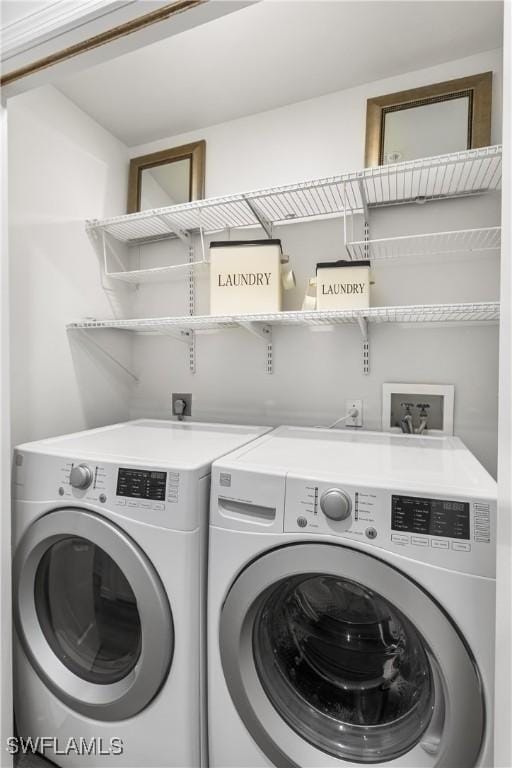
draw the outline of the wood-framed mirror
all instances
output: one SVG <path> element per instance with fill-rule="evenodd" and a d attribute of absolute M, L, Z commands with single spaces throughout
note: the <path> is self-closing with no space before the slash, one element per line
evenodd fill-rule
<path fill-rule="evenodd" d="M 492 71 L 368 99 L 367 104 L 365 166 L 370 167 L 411 160 L 491 145 L 491 135 Z"/>
<path fill-rule="evenodd" d="M 192 143 L 168 149 L 131 159 L 129 173 L 128 198 L 128 213 L 175 205 L 204 198 L 206 141 L 202 140 Z"/>

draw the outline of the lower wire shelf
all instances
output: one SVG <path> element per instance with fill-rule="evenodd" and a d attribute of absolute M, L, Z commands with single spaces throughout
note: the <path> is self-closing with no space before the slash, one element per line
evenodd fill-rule
<path fill-rule="evenodd" d="M 272 331 L 275 326 L 297 326 L 310 327 L 348 325 L 359 327 L 362 337 L 362 374 L 369 375 L 370 363 L 368 325 L 374 323 L 391 323 L 416 324 L 439 323 L 479 324 L 496 323 L 499 319 L 499 302 L 479 302 L 474 303 L 414 305 L 409 306 L 375 307 L 363 309 L 322 311 L 298 311 L 254 314 L 211 316 L 191 316 L 101 320 L 88 318 L 66 325 L 68 331 L 80 331 L 85 334 L 90 331 L 105 329 L 115 329 L 141 334 L 159 334 L 173 338 L 192 346 L 196 333 L 236 328 L 241 328 L 262 339 L 265 346 L 265 372 L 273 374 L 273 354 Z M 137 376 L 94 340 L 93 345 L 133 379 L 138 382 Z"/>
<path fill-rule="evenodd" d="M 94 318 L 87 318 L 67 325 L 68 330 L 118 329 L 141 333 L 164 333 L 173 329 L 179 329 L 195 331 L 242 327 L 255 324 L 276 326 L 285 325 L 300 325 L 305 326 L 351 324 L 357 324 L 361 321 L 372 323 L 408 323 L 457 322 L 461 323 L 482 322 L 495 322 L 499 320 L 499 302 L 479 302 L 475 303 L 439 304 L 374 307 L 362 309 L 319 311 L 287 311 L 271 313 L 225 315 L 216 316 L 206 315 L 133 319 L 115 319 L 101 320 Z"/>

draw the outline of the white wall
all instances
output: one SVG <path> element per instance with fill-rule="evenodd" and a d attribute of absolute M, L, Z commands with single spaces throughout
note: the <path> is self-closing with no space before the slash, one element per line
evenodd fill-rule
<path fill-rule="evenodd" d="M 492 473 L 496 474 L 498 333 L 496 326 L 402 328 L 395 326 L 373 326 L 371 330 L 371 376 L 361 375 L 361 340 L 356 328 L 338 328 L 325 332 L 281 328 L 274 332 L 275 375 L 265 375 L 263 343 L 239 331 L 200 336 L 197 341 L 197 375 L 190 375 L 187 368 L 187 348 L 168 338 L 138 338 L 135 342 L 135 366 L 142 381 L 133 391 L 131 415 L 169 415 L 170 391 L 192 391 L 194 417 L 276 424 L 280 423 L 325 424 L 343 413 L 345 398 L 363 397 L 366 428 L 380 428 L 381 388 L 384 381 L 408 381 L 456 384 L 455 429 Z M 372 96 L 489 70 L 494 70 L 493 143 L 501 140 L 501 51 L 491 52 L 325 96 L 184 135 L 129 149 L 132 157 L 203 138 L 207 140 L 206 179 L 207 196 L 212 196 L 324 176 L 363 166 L 366 99 Z M 374 305 L 496 300 L 499 296 L 498 257 L 469 256 L 465 259 L 444 257 L 419 262 L 375 264 Z M 394 208 L 372 214 L 372 234 L 376 236 L 499 224 L 499 202 L 496 195 L 485 198 Z M 286 309 L 300 308 L 304 287 L 317 261 L 343 257 L 342 221 L 279 227 L 278 232 L 297 272 L 297 290 L 285 295 Z M 187 314 L 187 292 L 184 284 L 143 285 L 135 296 L 133 316 Z M 148 248 L 148 258 L 154 265 L 183 257 L 183 250 L 167 244 Z M 197 312 L 208 312 L 207 285 L 199 279 Z M 233 237 L 254 237 L 254 232 L 234 233 Z"/>
<path fill-rule="evenodd" d="M 501 141 L 501 50 L 495 50 L 430 68 L 374 82 L 214 126 L 130 148 L 130 156 L 134 157 L 189 142 L 206 139 L 206 193 L 208 197 L 262 188 L 359 169 L 364 166 L 366 100 L 374 96 L 492 70 L 494 74 L 493 97 L 492 144 Z"/>
<path fill-rule="evenodd" d="M 512 378 L 512 349 L 511 345 L 512 331 L 512 270 L 510 258 L 512 247 L 510 212 L 512 208 L 512 154 L 511 149 L 512 131 L 512 1 L 505 2 L 504 67 L 504 118 L 503 224 L 502 250 L 505 257 L 502 264 L 501 277 L 502 312 L 501 317 L 499 439 L 498 483 L 499 493 L 497 539 L 496 683 L 495 714 L 495 764 L 497 768 L 509 768 L 512 764 L 512 731 L 511 727 L 512 695 L 512 447 L 512 404 L 511 400 Z"/>
<path fill-rule="evenodd" d="M 10 508 L 10 474 L 11 458 L 9 392 L 10 388 L 9 375 L 9 296 L 8 288 L 9 274 L 7 225 L 8 214 L 7 197 L 7 173 L 2 173 L 0 192 L 0 499 L 1 509 L 7 512 Z M 12 733 L 12 680 L 11 605 L 11 516 L 3 513 L 0 522 L 0 622 L 2 631 L 0 637 L 0 738 L 2 746 L 6 744 L 6 740 Z M 7 165 L 7 110 L 0 102 L 0 166 L 5 169 Z M 0 768 L 11 768 L 13 759 L 2 748 L 0 760 Z"/>
<path fill-rule="evenodd" d="M 15 168 L 9 192 L 11 206 L 13 441 L 18 442 L 126 418 L 129 395 L 131 415 L 169 416 L 170 391 L 192 391 L 194 417 L 250 422 L 327 424 L 343 412 L 345 398 L 363 397 L 366 428 L 380 428 L 381 383 L 392 380 L 456 384 L 455 429 L 490 470 L 496 472 L 498 334 L 496 327 L 401 328 L 394 326 L 371 327 L 371 376 L 361 374 L 361 340 L 355 328 L 338 328 L 323 333 L 300 329 L 278 329 L 275 333 L 275 375 L 264 374 L 264 351 L 260 340 L 238 331 L 198 337 L 198 373 L 193 377 L 188 371 L 186 346 L 166 337 L 135 338 L 131 363 L 141 382 L 130 390 L 128 379 L 105 358 L 78 343 L 79 334 L 65 334 L 64 323 L 85 316 L 107 317 L 127 306 L 132 316 L 187 314 L 187 291 L 184 282 L 143 286 L 135 293 L 118 284 L 109 299 L 100 289 L 97 257 L 84 232 L 83 220 L 125 212 L 128 150 L 52 87 L 10 101 L 10 163 Z M 494 51 L 437 67 L 344 91 L 130 150 L 132 157 L 199 138 L 207 139 L 206 187 L 209 196 L 329 174 L 362 166 L 366 97 L 490 69 L 495 72 L 493 142 L 500 141 L 500 51 Z M 498 299 L 498 265 L 496 257 L 470 256 L 467 260 L 439 258 L 419 263 L 388 263 L 375 266 L 374 305 Z M 490 197 L 390 209 L 372 215 L 373 236 L 498 223 L 498 200 Z M 286 308 L 299 308 L 305 284 L 318 260 L 343 257 L 341 220 L 278 228 L 286 250 L 292 258 L 297 275 L 297 289 L 285 295 Z M 124 361 L 130 363 L 131 348 L 126 333 L 103 333 L 89 337 L 112 349 Z M 149 251 L 154 264 L 184 257 L 180 245 L 160 244 Z M 197 312 L 208 312 L 206 279 L 198 280 Z"/>
<path fill-rule="evenodd" d="M 128 388 L 124 374 L 78 339 L 79 334 L 66 334 L 65 323 L 86 316 L 109 316 L 112 311 L 108 296 L 101 290 L 99 264 L 85 231 L 85 218 L 103 217 L 125 211 L 127 186 L 128 162 L 126 148 L 55 89 L 50 86 L 9 100 L 9 197 L 10 219 L 9 244 L 11 275 L 11 344 L 12 444 L 121 420 L 126 417 Z M 114 346 L 121 359 L 128 360 L 130 353 L 129 340 L 118 332 L 100 340 L 105 347 Z"/>

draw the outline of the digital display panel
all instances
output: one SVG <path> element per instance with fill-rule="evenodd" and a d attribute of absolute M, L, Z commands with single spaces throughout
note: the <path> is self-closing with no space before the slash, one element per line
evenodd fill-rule
<path fill-rule="evenodd" d="M 159 501 L 165 501 L 167 472 L 150 471 L 120 468 L 118 473 L 117 488 L 116 492 L 118 496 L 145 499 Z"/>
<path fill-rule="evenodd" d="M 391 526 L 392 530 L 441 537 L 460 539 L 470 539 L 470 503 L 463 502 L 392 495 L 392 517 Z"/>

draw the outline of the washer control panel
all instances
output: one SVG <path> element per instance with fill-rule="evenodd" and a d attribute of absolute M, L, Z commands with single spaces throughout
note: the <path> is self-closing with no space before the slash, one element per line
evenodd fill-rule
<path fill-rule="evenodd" d="M 284 531 L 302 531 L 306 533 L 322 533 L 329 534 L 350 531 L 357 535 L 365 535 L 365 529 L 369 530 L 368 539 L 377 539 L 378 529 L 377 509 L 380 501 L 377 491 L 365 489 L 357 490 L 340 484 L 300 480 L 289 476 L 286 482 L 286 494 Z"/>
<path fill-rule="evenodd" d="M 439 496 L 349 485 L 337 482 L 300 479 L 289 475 L 286 480 L 286 494 L 284 517 L 284 531 L 304 534 L 337 535 L 403 554 L 408 557 L 461 571 L 469 570 L 480 575 L 494 575 L 496 500 L 491 500 Z"/>
<path fill-rule="evenodd" d="M 468 501 L 453 501 L 453 499 L 426 499 L 420 496 L 403 496 L 392 494 L 391 499 L 391 530 L 396 531 L 420 534 L 422 538 L 432 536 L 437 538 L 470 539 L 469 506 Z"/>

